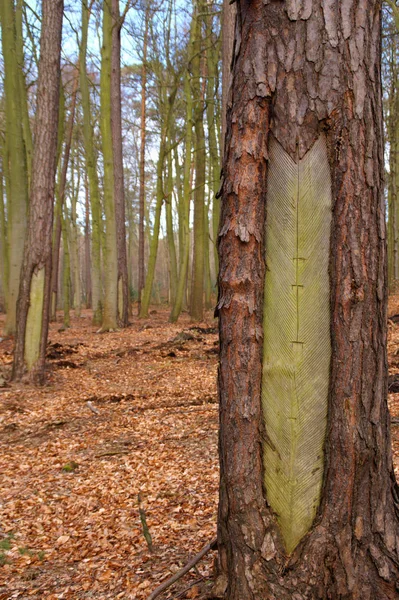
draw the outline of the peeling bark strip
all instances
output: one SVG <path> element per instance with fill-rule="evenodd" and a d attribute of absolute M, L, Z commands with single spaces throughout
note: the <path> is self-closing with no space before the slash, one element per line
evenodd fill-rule
<path fill-rule="evenodd" d="M 264 334 L 262 404 L 267 436 L 263 449 L 264 477 L 267 500 L 277 516 L 287 552 L 291 553 L 305 533 L 310 529 L 319 507 L 323 477 L 323 452 L 326 431 L 331 351 L 330 332 L 329 278 L 328 269 L 329 263 L 332 201 L 330 172 L 325 137 L 323 133 L 300 162 L 293 161 L 276 140 L 271 136 L 267 196 L 266 241 L 266 266 L 263 330 Z"/>
<path fill-rule="evenodd" d="M 386 264 L 385 225 L 382 183 L 383 169 L 380 66 L 380 2 L 373 0 L 240 0 L 238 4 L 232 87 L 229 96 L 219 252 L 220 257 L 219 304 L 221 347 L 219 376 L 221 477 L 218 539 L 222 580 L 227 582 L 226 595 L 227 600 L 286 600 L 339 599 L 380 600 L 398 598 L 399 560 L 398 489 L 392 468 L 388 411 L 386 401 Z M 328 416 L 321 504 L 311 529 L 288 559 L 276 517 L 264 498 L 261 442 L 269 440 L 261 416 L 262 313 L 265 270 L 264 253 L 264 223 L 268 209 L 266 196 L 269 130 L 292 160 L 302 159 L 324 131 L 331 174 L 333 212 L 330 256 L 331 364 Z"/>

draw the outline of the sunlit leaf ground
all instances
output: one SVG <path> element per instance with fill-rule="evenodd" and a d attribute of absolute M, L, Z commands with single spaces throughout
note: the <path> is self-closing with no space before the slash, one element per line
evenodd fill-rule
<path fill-rule="evenodd" d="M 0 388 L 0 600 L 12 598 L 61 599 L 145 599 L 160 582 L 178 570 L 215 535 L 218 479 L 217 446 L 217 398 L 216 394 L 217 344 L 216 324 L 210 313 L 200 329 L 192 329 L 187 315 L 176 325 L 167 324 L 168 311 L 158 309 L 146 322 L 133 318 L 130 329 L 106 335 L 97 334 L 86 311 L 67 331 L 58 331 L 60 324 L 52 324 L 50 336 L 48 385 L 40 390 L 24 383 Z M 194 570 L 159 598 L 205 598 L 210 586 L 215 553 L 210 553 Z M 389 349 L 392 383 L 399 374 L 399 324 L 389 323 Z M 392 431 L 395 467 L 399 477 L 399 393 L 391 393 L 389 399 L 393 420 Z M 12 340 L 3 340 L 0 344 L 0 387 L 9 373 L 12 356 Z M 139 510 L 138 494 L 153 543 L 152 553 L 144 537 Z M 390 299 L 389 315 L 399 313 L 398 296 Z"/>
<path fill-rule="evenodd" d="M 130 329 L 106 335 L 96 334 L 88 313 L 73 321 L 70 330 L 59 332 L 60 323 L 51 327 L 49 384 L 41 390 L 23 383 L 0 389 L 0 561 L 0 598 L 95 599 L 117 598 L 143 599 L 166 577 L 177 570 L 215 536 L 218 479 L 216 382 L 217 346 L 216 324 L 211 315 L 201 326 L 206 332 L 193 329 L 186 315 L 178 325 L 167 324 L 167 311 L 157 311 L 147 322 L 134 319 Z M 212 553 L 194 571 L 163 597 L 194 597 L 205 594 L 213 561 Z M 12 341 L 4 340 L 0 345 L 0 366 L 6 376 L 11 362 Z M 139 494 L 153 544 L 153 553 L 147 546 L 139 516 Z M 182 591 L 197 580 L 199 584 Z"/>

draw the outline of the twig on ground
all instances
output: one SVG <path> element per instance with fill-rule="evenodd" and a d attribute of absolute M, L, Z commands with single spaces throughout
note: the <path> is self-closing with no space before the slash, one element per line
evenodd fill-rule
<path fill-rule="evenodd" d="M 178 594 L 175 596 L 176 600 L 183 597 L 186 593 L 188 591 L 195 586 L 205 579 L 201 575 L 201 578 L 193 581 L 185 588 Z"/>
<path fill-rule="evenodd" d="M 140 519 L 142 526 L 143 534 L 150 552 L 153 552 L 152 536 L 151 535 L 148 525 L 147 526 L 146 515 L 145 510 L 142 508 L 141 503 L 141 496 L 139 492 L 138 496 L 139 512 Z"/>
<path fill-rule="evenodd" d="M 180 570 L 172 576 L 157 587 L 150 595 L 147 600 L 153 600 L 157 597 L 166 589 L 182 577 L 189 571 L 212 549 L 216 548 L 217 542 L 217 538 L 215 538 L 204 547 L 203 547 L 201 551 L 195 556 Z"/>
<path fill-rule="evenodd" d="M 86 403 L 88 407 L 94 414 L 99 415 L 100 413 L 100 411 L 93 405 L 91 401 L 87 401 L 87 403 Z"/>

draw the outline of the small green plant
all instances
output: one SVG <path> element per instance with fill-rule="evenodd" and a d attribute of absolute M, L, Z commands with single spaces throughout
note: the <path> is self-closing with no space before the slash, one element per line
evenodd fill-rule
<path fill-rule="evenodd" d="M 11 548 L 11 541 L 9 537 L 7 537 L 0 541 L 0 549 L 3 550 L 10 550 Z"/>
<path fill-rule="evenodd" d="M 8 561 L 5 552 L 11 549 L 11 542 L 15 535 L 11 532 L 6 535 L 6 537 L 0 540 L 0 566 L 4 566 Z"/>
<path fill-rule="evenodd" d="M 43 561 L 45 557 L 45 552 L 43 551 L 39 551 L 37 552 L 26 547 L 21 547 L 17 549 L 19 550 L 18 551 L 21 556 L 26 556 L 24 555 L 31 557 L 37 556 L 37 558 L 41 561 Z"/>
<path fill-rule="evenodd" d="M 28 548 L 24 547 L 20 547 L 19 549 L 18 547 L 18 551 L 21 556 L 27 555 L 29 556 L 33 556 L 34 554 L 35 553 Z"/>
<path fill-rule="evenodd" d="M 62 468 L 63 471 L 69 473 L 74 471 L 80 466 L 74 461 L 70 461 L 66 463 Z"/>

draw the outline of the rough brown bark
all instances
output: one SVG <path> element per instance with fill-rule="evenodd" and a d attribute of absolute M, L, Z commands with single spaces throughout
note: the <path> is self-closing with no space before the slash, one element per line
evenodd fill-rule
<path fill-rule="evenodd" d="M 392 464 L 387 396 L 386 323 L 386 253 L 384 203 L 382 185 L 383 165 L 380 60 L 380 3 L 375 0 L 288 1 L 242 0 L 238 5 L 231 108 L 228 112 L 219 254 L 220 258 L 219 299 L 221 358 L 219 375 L 221 480 L 218 535 L 221 570 L 220 583 L 225 585 L 228 600 L 274 600 L 337 599 L 379 600 L 399 598 L 399 547 L 399 497 Z M 332 351 L 329 408 L 322 501 L 313 527 L 290 556 L 286 556 L 276 521 L 266 502 L 263 487 L 261 446 L 268 433 L 263 431 L 260 398 L 262 359 L 262 310 L 264 275 L 264 225 L 267 212 L 266 186 L 268 137 L 273 134 L 293 159 L 304 156 L 323 130 L 326 134 L 332 178 L 333 206 L 330 269 Z"/>
<path fill-rule="evenodd" d="M 56 165 L 57 132 L 60 80 L 60 61 L 63 6 L 63 0 L 42 0 L 42 16 L 39 69 L 33 157 L 28 227 L 17 307 L 17 325 L 13 369 L 13 379 L 20 379 L 23 375 L 25 367 L 25 335 L 28 312 L 30 307 L 32 278 L 44 269 L 44 282 L 42 304 L 42 322 L 39 349 L 39 357 L 31 372 L 32 377 L 42 382 L 44 378 L 44 372 L 49 319 L 51 271 L 51 248 L 53 217 L 53 207 Z"/>

